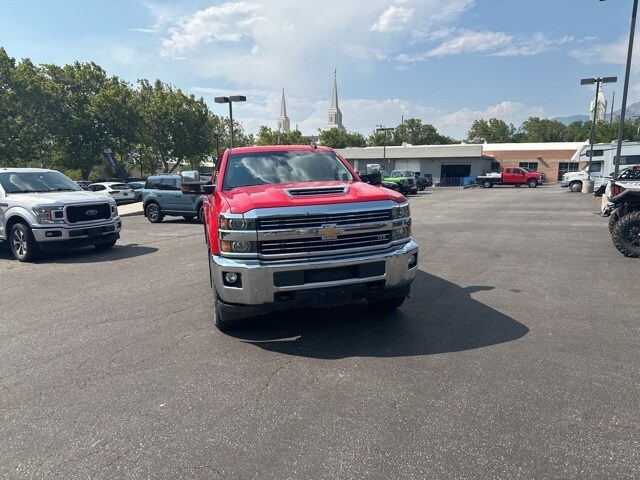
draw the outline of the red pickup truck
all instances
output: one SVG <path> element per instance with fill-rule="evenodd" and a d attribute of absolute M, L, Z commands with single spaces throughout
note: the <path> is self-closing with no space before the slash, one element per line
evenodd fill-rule
<path fill-rule="evenodd" d="M 485 188 L 490 188 L 496 185 L 514 185 L 516 188 L 526 184 L 529 188 L 534 188 L 541 184 L 543 184 L 545 180 L 544 174 L 539 172 L 533 172 L 521 167 L 504 167 L 501 173 L 492 173 L 477 177 L 477 183 L 481 185 Z"/>
<path fill-rule="evenodd" d="M 411 220 L 408 200 L 398 192 L 363 182 L 349 164 L 332 149 L 324 147 L 283 145 L 277 146 L 235 148 L 224 153 L 217 167 L 213 185 L 204 185 L 204 226 L 211 285 L 213 289 L 215 324 L 222 330 L 233 325 L 234 320 L 288 308 L 336 306 L 362 298 L 375 308 L 392 309 L 400 306 L 408 295 L 417 271 L 418 246 L 411 236 Z"/>

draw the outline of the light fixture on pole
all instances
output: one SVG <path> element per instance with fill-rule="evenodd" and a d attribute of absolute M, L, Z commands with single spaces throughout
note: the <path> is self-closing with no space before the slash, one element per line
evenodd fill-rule
<path fill-rule="evenodd" d="M 595 129 L 595 125 L 597 120 L 598 104 L 598 97 L 600 85 L 602 83 L 613 83 L 617 82 L 617 77 L 598 77 L 594 78 L 583 78 L 580 82 L 581 85 L 589 85 L 596 84 L 596 89 L 594 105 L 593 116 L 590 133 L 590 147 L 587 171 L 588 169 L 588 180 L 590 187 L 588 187 L 586 193 L 590 193 L 588 190 L 592 191 L 593 187 L 591 180 L 591 166 L 593 155 L 593 149 Z"/>
<path fill-rule="evenodd" d="M 234 148 L 233 147 L 233 127 L 232 104 L 234 102 L 242 102 L 246 101 L 246 96 L 236 95 L 237 96 L 223 97 L 215 97 L 215 103 L 229 103 L 229 111 L 230 133 L 230 149 Z"/>
<path fill-rule="evenodd" d="M 391 127 L 385 127 L 381 125 L 377 125 L 376 132 L 384 132 L 383 149 L 383 163 L 387 162 L 386 161 L 386 146 L 387 132 L 390 131 L 394 131 L 395 129 Z M 385 166 L 384 164 L 383 167 Z"/>

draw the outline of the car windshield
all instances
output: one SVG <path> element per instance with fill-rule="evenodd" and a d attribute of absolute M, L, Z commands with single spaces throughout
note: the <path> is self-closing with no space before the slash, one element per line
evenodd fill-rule
<path fill-rule="evenodd" d="M 326 181 L 353 181 L 353 176 L 338 157 L 328 152 L 317 151 L 281 151 L 240 154 L 231 154 L 228 158 L 223 189 L 226 190 L 242 186 L 269 184 Z"/>
<path fill-rule="evenodd" d="M 395 170 L 391 172 L 391 177 L 405 177 L 403 176 L 409 177 L 414 176 L 409 172 L 407 171 Z"/>
<path fill-rule="evenodd" d="M 70 179 L 61 173 L 56 171 L 34 171 L 30 172 L 0 172 L 0 185 L 7 194 L 18 193 L 41 193 L 63 191 L 82 191 L 82 188 Z"/>
<path fill-rule="evenodd" d="M 116 190 L 131 190 L 131 188 L 129 185 L 125 184 L 114 184 L 110 185 L 110 188 Z"/>

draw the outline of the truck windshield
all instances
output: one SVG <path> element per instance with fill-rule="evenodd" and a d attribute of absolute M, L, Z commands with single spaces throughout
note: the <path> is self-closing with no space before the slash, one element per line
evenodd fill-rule
<path fill-rule="evenodd" d="M 351 181 L 355 179 L 339 158 L 329 152 L 313 151 L 276 151 L 274 152 L 262 152 L 242 154 L 231 154 L 228 158 L 224 179 L 223 190 L 244 186 L 267 184 L 290 183 L 324 181 Z"/>
<path fill-rule="evenodd" d="M 33 171 L 31 172 L 0 172 L 0 184 L 6 194 L 25 193 L 40 193 L 64 191 L 82 191 L 81 187 L 60 172 L 54 171 Z"/>

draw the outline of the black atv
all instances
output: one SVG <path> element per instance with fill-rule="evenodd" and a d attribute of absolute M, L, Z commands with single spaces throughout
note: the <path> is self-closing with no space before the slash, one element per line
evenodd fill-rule
<path fill-rule="evenodd" d="M 617 180 L 612 182 L 607 188 L 609 201 L 603 212 L 603 216 L 609 216 L 609 228 L 613 242 L 617 249 L 627 257 L 640 258 L 640 165 L 624 171 Z"/>

